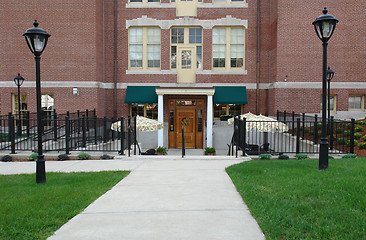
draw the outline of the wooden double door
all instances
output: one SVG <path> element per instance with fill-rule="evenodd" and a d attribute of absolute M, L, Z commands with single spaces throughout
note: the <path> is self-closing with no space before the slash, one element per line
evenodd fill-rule
<path fill-rule="evenodd" d="M 169 141 L 169 148 L 181 148 L 183 139 L 182 136 L 182 126 L 184 130 L 184 136 L 185 148 L 203 148 L 203 108 L 203 99 L 187 100 L 180 100 L 174 99 L 170 101 L 170 118 Z"/>

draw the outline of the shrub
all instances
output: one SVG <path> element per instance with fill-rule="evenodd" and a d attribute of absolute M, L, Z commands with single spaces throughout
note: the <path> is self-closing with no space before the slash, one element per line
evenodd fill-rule
<path fill-rule="evenodd" d="M 343 136 L 346 137 L 350 136 L 351 132 L 348 130 L 343 132 Z"/>
<path fill-rule="evenodd" d="M 363 136 L 362 135 L 361 133 L 355 133 L 354 135 L 354 139 L 358 140 L 359 139 Z"/>
<path fill-rule="evenodd" d="M 11 158 L 13 157 L 9 155 L 4 155 L 3 157 L 2 155 L 1 161 L 6 162 L 10 162 L 14 159 Z"/>
<path fill-rule="evenodd" d="M 358 145 L 359 149 L 366 149 L 366 142 L 363 142 Z"/>
<path fill-rule="evenodd" d="M 161 146 L 160 146 L 156 149 L 156 153 L 160 155 L 166 155 L 167 153 L 167 149 L 165 147 Z"/>
<path fill-rule="evenodd" d="M 296 154 L 296 159 L 300 160 L 304 160 L 308 158 L 308 155 L 307 154 L 303 154 L 299 153 L 300 154 Z"/>
<path fill-rule="evenodd" d="M 216 151 L 214 147 L 206 147 L 204 153 L 205 155 L 214 154 L 216 153 Z"/>
<path fill-rule="evenodd" d="M 348 129 L 351 129 L 352 125 L 353 124 L 349 123 L 346 125 Z"/>
<path fill-rule="evenodd" d="M 357 126 L 356 128 L 355 126 L 355 131 L 358 132 L 362 132 L 363 131 L 363 127 L 359 126 Z"/>
<path fill-rule="evenodd" d="M 342 156 L 343 159 L 345 159 L 348 158 L 346 159 L 351 158 L 356 158 L 357 157 L 356 154 L 349 153 L 347 154 Z"/>
<path fill-rule="evenodd" d="M 336 131 L 337 134 L 339 134 L 343 132 L 343 129 L 341 128 L 337 128 Z"/>
<path fill-rule="evenodd" d="M 347 141 L 346 139 L 342 138 L 338 138 L 337 141 L 338 144 L 341 145 L 345 145 Z"/>
<path fill-rule="evenodd" d="M 34 161 L 38 160 L 37 159 L 38 153 L 34 153 L 29 156 L 29 160 Z"/>
<path fill-rule="evenodd" d="M 309 134 L 314 135 L 314 131 L 312 129 L 311 131 L 310 129 Z"/>
<path fill-rule="evenodd" d="M 306 133 L 310 133 L 310 129 L 309 128 L 305 128 L 304 131 Z"/>
<path fill-rule="evenodd" d="M 59 154 L 57 160 L 60 161 L 62 161 L 69 160 L 69 156 L 66 154 L 61 154 L 60 156 Z"/>
<path fill-rule="evenodd" d="M 105 154 L 101 156 L 100 159 L 106 160 L 111 159 L 115 158 L 114 157 L 107 154 Z"/>
<path fill-rule="evenodd" d="M 366 136 L 365 134 L 362 138 L 361 136 L 361 140 L 365 142 L 366 142 Z"/>
<path fill-rule="evenodd" d="M 272 156 L 271 154 L 260 154 L 259 159 L 264 160 L 271 160 Z"/>
<path fill-rule="evenodd" d="M 77 156 L 78 158 L 78 159 L 82 160 L 86 160 L 90 158 L 90 155 L 86 153 L 81 153 Z"/>
<path fill-rule="evenodd" d="M 360 121 L 360 125 L 366 125 L 366 121 Z"/>
<path fill-rule="evenodd" d="M 346 143 L 347 146 L 350 146 L 350 140 L 347 140 Z M 354 146 L 358 146 L 358 143 L 355 139 L 354 142 Z"/>

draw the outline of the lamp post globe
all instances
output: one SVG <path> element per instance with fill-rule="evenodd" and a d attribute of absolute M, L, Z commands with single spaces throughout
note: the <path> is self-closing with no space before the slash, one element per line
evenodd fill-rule
<path fill-rule="evenodd" d="M 48 39 L 51 35 L 41 28 L 38 27 L 39 24 L 36 19 L 33 24 L 34 27 L 27 29 L 23 35 L 30 50 L 34 54 L 35 58 L 36 72 L 36 90 L 37 112 L 37 126 L 38 148 L 38 154 L 36 162 L 36 183 L 45 183 L 46 181 L 45 166 L 45 162 L 43 154 L 42 145 L 42 141 L 43 129 L 42 120 L 41 97 L 41 93 L 40 70 L 40 56 L 44 50 L 47 44 Z"/>
<path fill-rule="evenodd" d="M 328 11 L 325 7 L 323 10 L 323 15 L 321 15 L 312 23 L 314 26 L 316 34 L 323 43 L 323 67 L 322 74 L 323 72 L 322 85 L 322 125 L 320 146 L 319 161 L 319 170 L 324 170 L 328 168 L 328 140 L 326 135 L 327 127 L 326 122 L 327 124 L 326 115 L 326 106 L 327 84 L 327 48 L 329 39 L 331 38 L 334 32 L 336 25 L 339 21 L 332 15 L 328 14 Z"/>
<path fill-rule="evenodd" d="M 20 73 L 18 73 L 18 74 L 15 78 L 14 76 L 14 81 L 18 89 L 17 99 L 18 101 L 18 113 L 17 130 L 17 134 L 20 135 L 21 135 L 22 130 L 21 129 L 21 116 L 20 111 L 21 107 L 20 98 L 20 86 L 23 84 L 24 80 L 24 79 L 21 75 L 20 77 Z"/>

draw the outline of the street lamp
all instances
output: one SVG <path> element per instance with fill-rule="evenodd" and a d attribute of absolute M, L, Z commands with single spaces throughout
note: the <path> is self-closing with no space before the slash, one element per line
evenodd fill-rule
<path fill-rule="evenodd" d="M 36 183 L 45 183 L 46 181 L 45 166 L 45 162 L 42 149 L 42 137 L 43 131 L 42 120 L 41 97 L 40 69 L 40 56 L 45 48 L 47 44 L 48 39 L 51 35 L 41 28 L 39 28 L 37 20 L 33 22 L 34 27 L 27 29 L 23 35 L 25 38 L 28 46 L 30 50 L 35 56 L 36 74 L 36 91 L 37 113 L 37 126 L 38 148 L 38 154 L 36 164 Z"/>
<path fill-rule="evenodd" d="M 21 110 L 20 103 L 20 86 L 23 84 L 24 80 L 24 79 L 21 75 L 20 77 L 20 73 L 18 73 L 18 74 L 15 78 L 14 76 L 14 81 L 18 88 L 18 97 L 17 95 L 18 101 L 18 117 L 17 130 L 17 134 L 20 135 L 21 135 L 22 131 L 21 126 L 21 119 L 20 108 Z"/>
<path fill-rule="evenodd" d="M 330 81 L 333 79 L 335 71 L 334 73 L 333 69 L 332 71 L 328 65 L 327 75 L 328 89 L 328 122 L 330 119 Z M 333 105 L 334 107 L 334 104 Z"/>
<path fill-rule="evenodd" d="M 319 165 L 319 170 L 324 170 L 328 168 L 328 140 L 326 134 L 326 100 L 327 90 L 326 92 L 327 84 L 327 50 L 328 42 L 334 32 L 336 25 L 339 21 L 332 15 L 328 14 L 328 11 L 325 7 L 323 10 L 323 15 L 319 16 L 312 24 L 314 25 L 316 34 L 323 43 L 323 64 L 322 95 L 322 129 L 320 142 Z"/>

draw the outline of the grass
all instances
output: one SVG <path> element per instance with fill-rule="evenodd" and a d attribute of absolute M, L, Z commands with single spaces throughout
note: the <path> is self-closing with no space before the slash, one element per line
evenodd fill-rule
<path fill-rule="evenodd" d="M 288 160 L 254 161 L 246 162 L 227 168 L 227 171 L 244 201 L 248 206 L 252 214 L 256 219 L 267 239 L 366 239 L 366 158 L 359 158 L 355 159 L 329 159 L 329 169 L 324 171 L 318 171 L 318 160 Z"/>
<path fill-rule="evenodd" d="M 96 199 L 125 177 L 130 172 L 114 171 L 109 172 L 87 173 L 47 173 L 47 184 L 35 184 L 35 174 L 9 175 L 8 176 L 0 175 L 0 239 L 45 239 L 50 236 L 65 223 L 80 212 Z"/>

